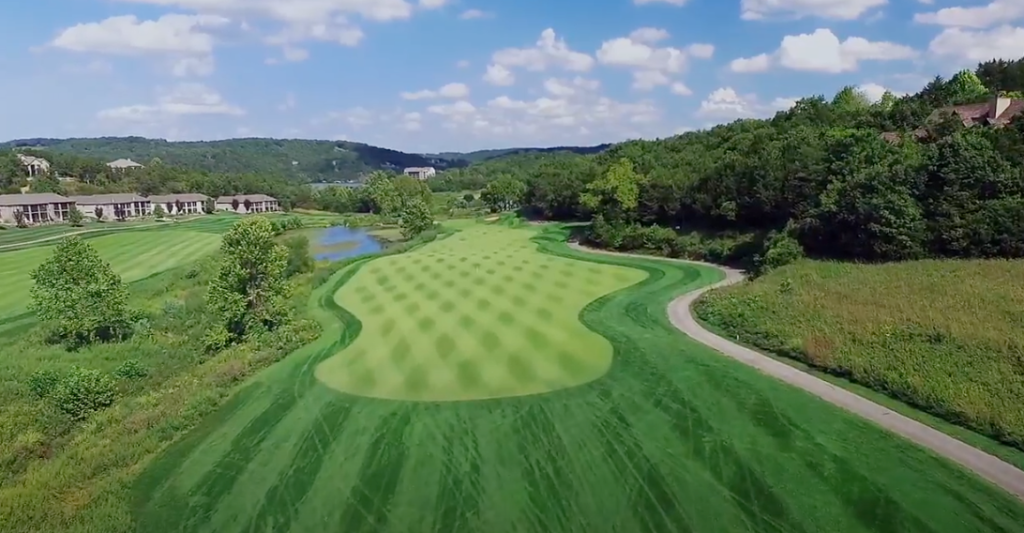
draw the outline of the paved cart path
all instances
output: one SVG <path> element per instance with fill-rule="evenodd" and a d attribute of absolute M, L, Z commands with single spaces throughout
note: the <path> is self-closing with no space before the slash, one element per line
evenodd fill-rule
<path fill-rule="evenodd" d="M 723 281 L 681 295 L 669 304 L 667 311 L 672 324 L 687 335 L 725 355 L 757 369 L 766 374 L 811 393 L 833 404 L 873 422 L 965 467 L 1024 501 L 1024 471 L 996 457 L 910 418 L 784 363 L 724 338 L 702 327 L 692 314 L 691 307 L 693 302 L 708 290 L 737 283 L 746 278 L 741 271 L 708 263 L 606 251 L 570 243 L 570 247 L 586 252 L 639 257 L 697 264 L 717 268 L 725 272 L 726 277 Z"/>

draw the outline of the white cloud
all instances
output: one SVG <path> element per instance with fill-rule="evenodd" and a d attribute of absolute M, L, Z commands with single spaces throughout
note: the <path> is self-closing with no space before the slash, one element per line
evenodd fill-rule
<path fill-rule="evenodd" d="M 913 59 L 919 55 L 916 50 L 904 45 L 883 41 L 872 41 L 859 37 L 851 37 L 841 42 L 829 29 L 817 29 L 813 33 L 785 36 L 778 50 L 771 54 L 761 54 L 753 57 L 735 59 L 730 64 L 730 69 L 735 72 L 762 72 L 775 65 L 794 70 L 834 73 L 856 71 L 861 61 L 887 61 Z"/>
<path fill-rule="evenodd" d="M 171 69 L 173 75 L 179 77 L 202 76 L 207 76 L 213 73 L 215 69 L 215 62 L 213 56 L 199 56 L 195 57 L 185 57 L 175 60 Z"/>
<path fill-rule="evenodd" d="M 630 33 L 629 38 L 630 39 L 637 42 L 650 43 L 655 43 L 666 39 L 670 36 L 669 32 L 663 29 L 650 27 L 642 27 Z"/>
<path fill-rule="evenodd" d="M 857 91 L 861 92 L 871 103 L 878 102 L 887 91 L 898 97 L 906 95 L 908 93 L 893 90 L 879 84 L 868 82 L 857 87 Z"/>
<path fill-rule="evenodd" d="M 275 46 L 281 46 L 286 60 L 291 61 L 302 61 L 308 57 L 308 53 L 304 49 L 297 53 L 294 44 L 309 41 L 328 42 L 350 47 L 354 47 L 361 43 L 365 35 L 361 29 L 342 19 L 326 23 L 292 23 L 284 27 L 279 31 L 264 38 L 264 43 Z"/>
<path fill-rule="evenodd" d="M 512 85 L 515 81 L 515 76 L 509 69 L 499 64 L 492 64 L 487 66 L 487 69 L 483 79 L 490 84 L 500 86 L 507 86 Z"/>
<path fill-rule="evenodd" d="M 1005 25 L 986 30 L 975 31 L 967 29 L 955 28 L 946 28 L 929 43 L 929 52 L 941 58 L 953 59 L 959 65 L 968 65 L 993 59 L 1019 59 L 1024 51 L 1024 28 Z"/>
<path fill-rule="evenodd" d="M 404 92 L 399 96 L 406 100 L 415 100 L 440 98 L 461 99 L 467 97 L 470 91 L 467 85 L 460 83 L 449 83 L 436 90 L 422 90 L 414 92 Z"/>
<path fill-rule="evenodd" d="M 566 80 L 554 78 L 547 79 L 544 83 L 544 90 L 555 97 L 565 97 L 575 95 L 581 92 L 595 91 L 599 88 L 600 82 L 596 80 L 592 80 L 578 76 L 571 80 Z"/>
<path fill-rule="evenodd" d="M 641 70 L 632 72 L 633 78 L 632 88 L 639 90 L 649 90 L 655 87 L 669 85 L 672 81 L 667 75 L 660 71 L 656 70 Z"/>
<path fill-rule="evenodd" d="M 559 68 L 570 71 L 583 72 L 589 71 L 594 66 L 594 59 L 587 54 L 571 50 L 563 39 L 558 38 L 553 29 L 549 28 L 543 31 L 540 37 L 532 48 L 508 48 L 499 50 L 492 55 L 492 64 L 508 68 L 517 67 L 532 71 L 543 71 L 553 68 Z"/>
<path fill-rule="evenodd" d="M 696 43 L 688 46 L 687 51 L 691 56 L 702 59 L 708 59 L 713 56 L 715 48 L 713 45 L 704 43 Z"/>
<path fill-rule="evenodd" d="M 940 9 L 934 12 L 915 14 L 914 21 L 919 23 L 971 28 L 985 28 L 1010 22 L 1024 17 L 1024 2 L 1017 0 L 996 0 L 983 6 L 961 7 L 951 7 Z"/>
<path fill-rule="evenodd" d="M 687 86 L 680 82 L 673 82 L 670 88 L 672 93 L 681 96 L 689 96 L 693 94 L 691 88 L 690 90 Z"/>
<path fill-rule="evenodd" d="M 708 118 L 730 120 L 745 118 L 756 118 L 768 116 L 775 112 L 788 109 L 795 104 L 796 99 L 790 98 L 776 98 L 768 104 L 762 104 L 755 95 L 740 95 L 732 87 L 722 87 L 710 93 L 708 97 L 701 103 L 697 112 L 698 116 Z"/>
<path fill-rule="evenodd" d="M 227 102 L 215 90 L 198 83 L 182 83 L 159 96 L 155 104 L 138 104 L 102 110 L 97 115 L 100 119 L 145 122 L 153 122 L 167 120 L 185 116 L 212 115 L 240 116 L 246 114 L 243 109 Z"/>
<path fill-rule="evenodd" d="M 448 4 L 451 0 L 419 0 L 419 6 L 424 9 L 437 9 L 443 7 Z"/>
<path fill-rule="evenodd" d="M 470 66 L 470 62 L 467 60 L 459 60 L 455 65 L 459 68 L 466 68 Z"/>
<path fill-rule="evenodd" d="M 403 20 L 411 17 L 415 7 L 407 0 L 291 0 L 285 4 L 277 0 L 120 0 L 121 2 L 173 7 L 199 12 L 229 14 L 249 14 L 278 21 L 289 23 L 299 22 L 312 23 L 322 22 L 350 15 L 356 15 L 368 20 L 379 21 Z"/>
<path fill-rule="evenodd" d="M 469 20 L 476 19 L 489 18 L 492 16 L 490 13 L 483 11 L 479 9 L 467 9 L 460 14 L 459 18 L 463 20 Z"/>
<path fill-rule="evenodd" d="M 429 106 L 427 109 L 428 112 L 436 114 L 443 115 L 450 117 L 463 117 L 471 114 L 476 111 L 476 107 L 468 101 L 460 100 L 450 104 L 441 104 Z"/>
<path fill-rule="evenodd" d="M 731 61 L 729 67 L 734 72 L 742 73 L 761 72 L 767 71 L 771 67 L 773 56 L 768 54 L 761 54 L 748 58 L 738 58 Z"/>
<path fill-rule="evenodd" d="M 603 42 L 596 55 L 599 61 L 603 64 L 611 66 L 618 66 L 663 72 L 676 73 L 680 72 L 686 67 L 687 57 L 684 51 L 672 47 L 660 48 L 655 48 L 627 37 L 621 37 Z"/>
<path fill-rule="evenodd" d="M 215 38 L 205 30 L 226 26 L 230 21 L 223 17 L 211 15 L 185 15 L 169 14 L 154 20 L 140 20 L 133 15 L 111 17 L 99 22 L 83 23 L 62 30 L 50 44 L 54 47 L 72 51 L 122 55 L 135 55 L 159 53 L 206 55 L 212 52 Z"/>
<path fill-rule="evenodd" d="M 813 17 L 842 20 L 852 20 L 857 19 L 872 9 L 886 5 L 889 0 L 741 0 L 741 18 L 745 20 L 758 20 L 776 16 L 786 16 L 799 18 L 808 17 Z"/>
<path fill-rule="evenodd" d="M 694 44 L 689 46 L 686 51 L 671 47 L 658 48 L 648 43 L 659 40 L 652 37 L 667 37 L 667 32 L 662 36 L 654 28 L 642 28 L 635 31 L 628 37 L 620 37 L 603 42 L 596 54 L 598 61 L 605 65 L 627 68 L 632 71 L 633 81 L 632 88 L 639 90 L 649 90 L 658 86 L 667 86 L 673 82 L 672 77 L 686 71 L 689 57 L 708 58 L 714 53 L 714 46 L 707 44 Z"/>

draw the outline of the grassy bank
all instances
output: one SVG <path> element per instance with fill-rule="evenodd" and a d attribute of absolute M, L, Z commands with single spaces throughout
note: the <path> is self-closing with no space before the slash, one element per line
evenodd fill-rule
<path fill-rule="evenodd" d="M 713 269 L 642 259 L 595 256 L 567 249 L 557 228 L 531 241 L 556 258 L 530 260 L 534 247 L 506 245 L 527 229 L 507 229 L 508 235 L 467 227 L 461 233 L 396 260 L 367 260 L 339 273 L 315 293 L 310 305 L 326 334 L 263 373 L 216 414 L 153 461 L 135 484 L 138 527 L 147 532 L 177 531 L 474 532 L 559 533 L 601 531 L 802 531 L 947 533 L 1017 531 L 1024 516 L 1020 503 L 957 467 L 873 425 L 726 358 L 684 337 L 670 325 L 663 309 L 675 295 L 719 278 Z M 576 320 L 608 341 L 616 355 L 602 379 L 540 395 L 508 396 L 485 401 L 403 402 L 339 393 L 323 382 L 332 360 L 364 365 L 354 386 L 419 393 L 455 380 L 479 393 L 502 378 L 515 377 L 520 385 L 544 381 L 564 354 L 554 346 L 563 339 L 543 326 Z M 580 313 L 567 310 L 575 284 L 610 266 L 641 269 L 644 281 L 589 302 Z M 403 288 L 400 279 L 429 270 L 459 274 Z M 432 350 L 453 355 L 444 365 L 425 363 L 417 357 Z M 480 359 L 477 346 L 508 356 L 504 361 Z M 367 343 L 377 343 L 380 350 L 359 351 Z"/>
<path fill-rule="evenodd" d="M 1024 261 L 944 261 L 932 260 L 882 265 L 861 265 L 805 261 L 784 267 L 752 282 L 711 292 L 694 305 L 697 316 L 710 325 L 746 344 L 794 359 L 885 394 L 942 419 L 993 438 L 1018 449 L 1024 449 L 1024 317 Z"/>

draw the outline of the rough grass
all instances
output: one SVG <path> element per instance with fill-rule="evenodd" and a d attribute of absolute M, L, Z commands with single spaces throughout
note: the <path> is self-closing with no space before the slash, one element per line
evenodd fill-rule
<path fill-rule="evenodd" d="M 133 492 L 135 525 L 140 531 L 423 532 L 724 532 L 1020 532 L 1024 511 L 1020 503 L 956 466 L 821 401 L 695 344 L 670 326 L 664 308 L 674 296 L 719 278 L 713 270 L 644 259 L 596 257 L 569 250 L 561 242 L 565 234 L 549 230 L 538 242 L 550 254 L 579 259 L 582 272 L 594 264 L 632 266 L 648 274 L 644 281 L 591 302 L 579 315 L 581 322 L 610 341 L 616 354 L 606 376 L 578 386 L 543 394 L 464 402 L 405 402 L 344 394 L 322 384 L 314 373 L 319 363 L 344 354 L 363 335 L 380 335 L 379 317 L 352 315 L 334 297 L 375 265 L 362 259 L 340 272 L 312 296 L 311 311 L 324 329 L 322 337 L 259 375 L 214 416 L 165 451 L 139 478 Z M 450 314 L 479 322 L 494 320 L 470 298 L 457 298 L 461 290 L 479 290 L 472 275 L 450 288 L 440 284 L 423 287 L 456 304 Z M 129 509 L 109 500 L 81 515 L 95 526 L 81 531 L 124 531 L 110 516 L 124 518 Z M 527 305 L 515 309 L 514 321 L 533 320 L 549 282 L 538 275 L 535 294 L 508 285 L 507 294 L 531 294 Z M 522 355 L 536 361 L 556 355 L 535 349 Z M 418 327 L 411 321 L 395 324 L 396 332 Z M 420 250 L 424 255 L 445 244 L 443 240 Z"/>
<path fill-rule="evenodd" d="M 148 276 L 130 284 L 130 305 L 144 314 L 130 342 L 97 345 L 72 353 L 44 343 L 41 328 L 4 329 L 0 336 L 0 532 L 74 531 L 93 532 L 131 531 L 133 527 L 127 487 L 146 460 L 222 403 L 242 380 L 316 336 L 315 323 L 302 319 L 311 288 L 319 272 L 297 278 L 293 304 L 300 310 L 297 321 L 252 345 L 237 346 L 210 358 L 203 353 L 202 336 L 211 319 L 206 310 L 204 298 L 209 280 L 216 270 L 215 256 Z M 55 409 L 49 402 L 37 400 L 28 390 L 28 378 L 37 370 L 66 370 L 75 365 L 110 373 L 127 361 L 138 361 L 146 375 L 117 380 L 118 399 L 112 407 L 91 416 L 85 423 L 77 423 Z M 211 217 L 188 223 L 189 235 L 214 236 L 227 228 L 234 219 Z M 141 230 L 150 239 L 166 243 L 179 232 L 160 230 Z"/>
<path fill-rule="evenodd" d="M 754 346 L 789 356 L 882 392 L 955 423 L 1024 450 L 1024 295 L 1024 261 L 924 261 L 883 265 L 859 265 L 806 261 L 780 269 L 751 283 L 711 292 L 696 305 L 697 314 L 710 324 Z"/>

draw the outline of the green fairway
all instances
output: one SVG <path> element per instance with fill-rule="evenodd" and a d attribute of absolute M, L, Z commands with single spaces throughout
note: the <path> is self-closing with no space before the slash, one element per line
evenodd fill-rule
<path fill-rule="evenodd" d="M 182 224 L 180 228 L 163 227 L 151 229 L 127 230 L 90 238 L 90 242 L 104 259 L 110 262 L 115 271 L 128 283 L 176 266 L 188 263 L 215 250 L 219 246 L 220 238 L 216 233 L 203 231 L 204 226 Z M 30 276 L 31 271 L 52 253 L 52 242 L 47 245 L 0 253 L 0 279 L 4 280 L 3 289 L 0 293 L 0 320 L 25 313 L 28 307 L 32 282 Z"/>
<path fill-rule="evenodd" d="M 342 271 L 314 294 L 311 304 L 325 330 L 321 338 L 265 371 L 236 394 L 228 404 L 151 463 L 135 484 L 133 513 L 139 532 L 405 533 L 792 532 L 980 533 L 1024 531 L 1024 505 L 952 464 L 825 403 L 700 346 L 670 326 L 664 309 L 672 297 L 720 278 L 715 270 L 644 259 L 593 256 L 567 249 L 562 231 L 554 227 L 530 243 L 531 230 L 476 225 L 396 259 L 364 259 Z M 529 379 L 461 380 L 449 377 L 467 360 L 485 376 L 488 365 L 507 371 L 512 354 L 536 375 Z M 557 382 L 539 379 L 563 350 L 590 367 L 587 372 L 561 372 Z M 467 401 L 404 401 L 367 396 L 396 396 L 423 399 L 496 396 L 506 397 Z M 597 377 L 609 345 L 579 327 L 576 320 L 608 341 L 615 354 L 605 375 Z M 596 299 L 578 312 L 581 301 L 640 279 L 639 283 Z M 361 365 L 372 372 L 373 381 L 342 374 Z M 528 327 L 544 333 L 548 341 L 532 343 Z M 410 391 L 398 387 L 411 374 L 419 384 Z M 515 395 L 583 383 L 541 394 Z M 539 257 L 533 247 L 559 257 Z M 421 309 L 402 311 L 416 301 Z"/>
<path fill-rule="evenodd" d="M 335 300 L 363 321 L 363 332 L 353 344 L 317 367 L 316 376 L 324 383 L 343 392 L 381 398 L 428 401 L 480 399 L 545 392 L 589 382 L 605 374 L 612 361 L 612 345 L 579 322 L 578 315 L 585 305 L 603 295 L 641 281 L 646 275 L 637 269 L 579 262 L 540 253 L 529 239 L 533 232 L 493 227 L 461 232 L 426 249 L 372 261 L 338 292 Z"/>

